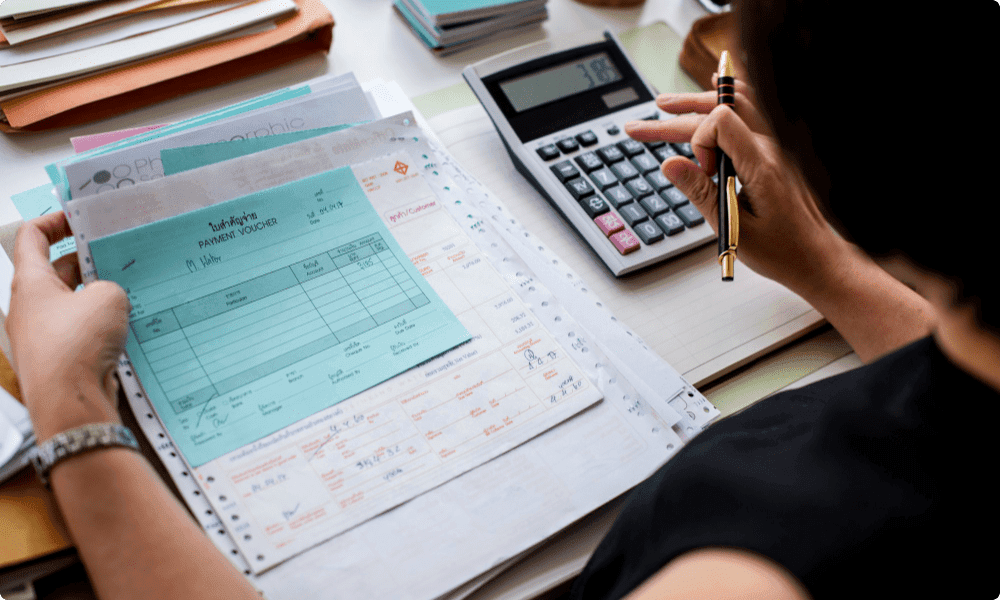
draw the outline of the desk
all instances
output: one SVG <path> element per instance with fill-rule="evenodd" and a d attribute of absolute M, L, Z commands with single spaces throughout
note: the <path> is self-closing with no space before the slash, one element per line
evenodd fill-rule
<path fill-rule="evenodd" d="M 631 9 L 596 9 L 568 0 L 549 0 L 550 17 L 542 27 L 450 57 L 434 57 L 400 20 L 387 0 L 324 0 L 336 19 L 334 42 L 328 57 L 316 56 L 278 70 L 200 92 L 103 121 L 47 133 L 0 137 L 0 224 L 19 218 L 9 200 L 10 195 L 48 182 L 41 167 L 71 153 L 70 137 L 154 123 L 173 122 L 327 73 L 354 71 L 360 82 L 376 78 L 396 81 L 419 106 L 441 100 L 435 91 L 461 83 L 461 71 L 464 66 L 505 49 L 551 37 L 555 38 L 583 30 L 599 31 L 607 28 L 617 31 L 663 19 L 677 31 L 687 32 L 694 20 L 707 14 L 694 0 L 648 0 L 644 6 Z M 835 332 L 823 330 L 765 357 L 701 390 L 727 415 L 804 377 L 816 377 L 844 370 L 858 363 Z M 504 578 L 480 591 L 475 597 L 521 597 L 532 595 L 567 580 L 589 552 L 580 535 L 591 541 L 597 539 L 615 513 L 612 507 L 549 544 Z M 568 547 L 575 555 L 562 557 L 564 569 L 548 572 L 535 568 Z"/>

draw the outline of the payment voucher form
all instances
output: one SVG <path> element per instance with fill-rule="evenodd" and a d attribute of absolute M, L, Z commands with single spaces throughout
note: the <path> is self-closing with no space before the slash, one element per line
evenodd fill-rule
<path fill-rule="evenodd" d="M 337 403 L 470 339 L 470 335 L 414 267 L 380 219 L 351 170 L 346 167 L 91 241 L 90 248 L 100 278 L 114 280 L 127 290 L 133 307 L 127 351 L 137 375 L 177 446 L 192 466 L 199 466 Z"/>
<path fill-rule="evenodd" d="M 169 230 L 206 232 L 207 237 L 160 233 L 145 240 L 148 225 L 133 229 L 131 241 L 102 247 L 102 238 L 86 242 L 101 278 L 119 279 L 142 264 L 156 265 L 154 247 L 174 265 L 154 272 L 146 283 L 127 285 L 135 310 L 128 349 L 134 363 L 164 359 L 142 354 L 149 343 L 137 326 L 147 322 L 159 338 L 175 333 L 174 341 L 194 374 L 183 389 L 161 387 L 153 404 L 171 437 L 205 461 L 185 471 L 196 480 L 221 524 L 215 535 L 227 533 L 250 569 L 257 574 L 488 462 L 599 402 L 602 396 L 573 358 L 514 289 L 531 283 L 503 278 L 468 234 L 482 235 L 482 222 L 459 224 L 433 189 L 448 190 L 411 118 L 402 123 L 381 123 L 376 129 L 410 149 L 338 169 L 338 155 L 324 159 L 327 147 L 340 148 L 361 135 L 353 130 L 176 175 L 169 188 L 198 183 L 194 190 L 247 173 L 239 161 L 253 161 L 253 175 L 267 181 L 277 169 L 300 180 L 193 211 Z M 125 388 L 140 394 L 130 370 L 138 374 L 149 396 L 171 375 L 168 364 L 124 365 Z M 230 317 L 242 316 L 240 335 L 215 341 L 204 322 L 222 317 L 226 302 L 236 301 Z M 366 312 L 332 308 L 338 300 L 341 276 Z M 312 306 L 323 320 L 280 339 Z M 304 358 L 287 354 L 307 344 L 317 344 L 315 353 Z M 299 295 L 299 287 L 307 300 L 277 305 L 279 294 Z M 382 279 L 362 281 L 377 263 L 386 269 Z M 251 246 L 235 245 L 240 239 L 270 235 L 274 237 Z M 245 252 L 257 252 L 252 268 L 237 267 Z M 375 220 L 352 218 L 352 210 L 376 212 Z M 131 244 L 149 248 L 141 264 Z M 286 323 L 264 332 L 266 318 Z M 278 290 L 263 298 L 256 284 Z M 289 285 L 282 288 L 264 279 L 280 277 Z M 202 343 L 216 350 L 203 359 Z M 220 395 L 201 392 L 209 383 Z M 133 201 L 145 199 L 136 185 Z M 244 384 L 256 368 L 260 378 Z M 286 222 L 295 226 L 275 235 Z"/>

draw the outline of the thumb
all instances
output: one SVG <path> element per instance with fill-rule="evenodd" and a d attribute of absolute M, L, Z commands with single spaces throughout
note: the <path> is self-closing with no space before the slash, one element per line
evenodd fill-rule
<path fill-rule="evenodd" d="M 83 290 L 76 295 L 80 300 L 84 300 L 90 304 L 89 309 L 92 319 L 90 325 L 103 334 L 110 334 L 115 341 L 120 337 L 122 342 L 127 332 L 128 317 L 131 311 L 131 304 L 125 291 L 116 283 L 104 280 L 97 280 L 86 284 Z"/>
<path fill-rule="evenodd" d="M 717 229 L 718 225 L 717 218 L 718 190 L 717 186 L 704 172 L 697 164 L 687 158 L 678 156 L 670 158 L 661 165 L 661 172 L 672 182 L 676 188 L 684 194 L 704 216 L 713 229 Z"/>

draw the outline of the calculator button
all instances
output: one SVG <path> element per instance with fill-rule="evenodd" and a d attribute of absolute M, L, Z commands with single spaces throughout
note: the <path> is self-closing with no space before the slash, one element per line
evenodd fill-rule
<path fill-rule="evenodd" d="M 652 151 L 654 155 L 661 163 L 669 158 L 680 155 L 671 145 L 666 144 Z"/>
<path fill-rule="evenodd" d="M 640 245 L 640 242 L 632 232 L 626 230 L 614 234 L 609 238 L 620 253 L 624 255 L 639 249 Z"/>
<path fill-rule="evenodd" d="M 569 181 L 565 184 L 575 199 L 580 200 L 596 192 L 593 187 L 587 180 L 580 178 Z"/>
<path fill-rule="evenodd" d="M 664 238 L 664 233 L 658 226 L 651 221 L 645 221 L 633 227 L 634 231 L 645 244 L 652 244 L 661 240 Z"/>
<path fill-rule="evenodd" d="M 558 148 L 564 153 L 570 153 L 575 151 L 580 148 L 575 138 L 567 138 L 558 141 L 557 144 Z"/>
<path fill-rule="evenodd" d="M 609 165 L 616 162 L 623 160 L 625 157 L 621 150 L 615 145 L 610 145 L 598 149 L 597 152 L 603 161 Z"/>
<path fill-rule="evenodd" d="M 642 120 L 659 120 L 659 113 L 653 113 L 643 118 Z"/>
<path fill-rule="evenodd" d="M 611 204 L 617 208 L 634 201 L 634 196 L 619 184 L 604 191 L 605 196 Z"/>
<path fill-rule="evenodd" d="M 607 128 L 607 133 L 610 135 L 617 135 L 620 133 L 620 129 L 616 125 L 612 125 Z"/>
<path fill-rule="evenodd" d="M 656 217 L 669 211 L 669 207 L 667 204 L 659 195 L 653 194 L 642 199 L 641 203 L 643 207 L 651 216 Z"/>
<path fill-rule="evenodd" d="M 664 190 L 660 193 L 661 197 L 670 205 L 670 207 L 675 209 L 688 203 L 689 201 L 687 197 L 675 187 L 672 186 Z"/>
<path fill-rule="evenodd" d="M 595 218 L 594 221 L 606 237 L 624 230 L 624 224 L 615 213 L 608 212 Z"/>
<path fill-rule="evenodd" d="M 547 161 L 559 157 L 560 153 L 558 149 L 555 145 L 549 144 L 550 145 L 543 146 L 537 149 L 538 154 L 542 159 Z"/>
<path fill-rule="evenodd" d="M 657 149 L 666 145 L 666 142 L 662 141 L 658 141 L 654 142 L 647 142 L 646 145 L 651 151 Z"/>
<path fill-rule="evenodd" d="M 684 142 L 686 143 L 678 143 L 672 144 L 677 151 L 679 153 L 691 159 L 694 159 L 694 154 L 690 143 Z"/>
<path fill-rule="evenodd" d="M 564 183 L 569 180 L 578 177 L 580 174 L 578 170 L 570 161 L 566 160 L 556 164 L 550 167 L 552 171 L 560 181 Z"/>
<path fill-rule="evenodd" d="M 642 198 L 653 193 L 653 189 L 643 178 L 637 178 L 625 182 L 625 186 L 632 194 L 636 198 Z"/>
<path fill-rule="evenodd" d="M 604 165 L 600 158 L 593 152 L 587 152 L 576 157 L 575 160 L 577 164 L 581 167 L 584 172 L 590 172 L 604 166 Z"/>
<path fill-rule="evenodd" d="M 639 142 L 633 139 L 627 139 L 616 144 L 619 148 L 626 156 L 630 157 L 642 154 L 645 150 L 644 146 Z"/>
<path fill-rule="evenodd" d="M 589 130 L 577 135 L 576 138 L 581 146 L 590 146 L 595 144 L 599 141 L 596 135 L 593 131 Z"/>
<path fill-rule="evenodd" d="M 684 230 L 684 224 L 676 214 L 672 213 L 667 213 L 656 218 L 655 221 L 666 233 L 669 236 L 676 234 Z"/>
<path fill-rule="evenodd" d="M 633 157 L 630 162 L 643 174 L 658 170 L 661 164 L 648 153 L 643 153 Z"/>
<path fill-rule="evenodd" d="M 618 185 L 618 178 L 607 168 L 605 167 L 594 171 L 589 174 L 589 175 L 598 189 L 603 190 L 613 186 Z"/>
<path fill-rule="evenodd" d="M 645 177 L 648 183 L 652 186 L 655 191 L 660 192 L 672 186 L 672 184 L 661 171 L 658 170 L 648 173 Z"/>
<path fill-rule="evenodd" d="M 585 211 L 591 218 L 595 218 L 602 214 L 607 213 L 610 209 L 607 202 L 598 195 L 594 195 L 579 202 Z"/>
<path fill-rule="evenodd" d="M 626 181 L 639 176 L 639 171 L 630 163 L 626 161 L 622 161 L 611 165 L 611 170 L 613 171 L 620 181 Z"/>
<path fill-rule="evenodd" d="M 675 211 L 688 227 L 693 227 L 704 222 L 704 218 L 698 210 L 690 203 L 679 208 Z"/>
<path fill-rule="evenodd" d="M 629 226 L 633 226 L 638 223 L 648 220 L 649 216 L 637 203 L 629 203 L 617 209 L 619 213 Z"/>

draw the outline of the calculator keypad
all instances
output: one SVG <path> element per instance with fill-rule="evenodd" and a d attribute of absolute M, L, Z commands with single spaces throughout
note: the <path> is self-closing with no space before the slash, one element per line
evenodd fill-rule
<path fill-rule="evenodd" d="M 620 185 L 605 190 L 604 194 L 611 204 L 617 208 L 628 203 L 633 201 L 634 198 L 631 193 Z"/>
<path fill-rule="evenodd" d="M 568 182 L 566 185 L 570 192 L 577 201 L 595 193 L 593 186 L 586 180 L 581 178 L 577 178 Z"/>
<path fill-rule="evenodd" d="M 644 221 L 633 227 L 634 230 L 644 244 L 651 244 L 657 242 L 663 239 L 664 235 L 663 231 L 651 221 Z"/>
<path fill-rule="evenodd" d="M 626 181 L 639 176 L 639 172 L 631 163 L 622 161 L 611 165 L 611 168 L 620 181 Z"/>
<path fill-rule="evenodd" d="M 608 212 L 610 208 L 606 201 L 599 196 L 595 195 L 587 198 L 581 201 L 580 202 L 585 211 L 592 219 Z"/>
<path fill-rule="evenodd" d="M 642 143 L 628 138 L 594 148 L 601 142 L 593 130 L 586 130 L 543 145 L 535 150 L 544 162 L 564 157 L 561 161 L 551 165 L 550 169 L 589 218 L 621 255 L 637 251 L 644 245 L 655 245 L 667 238 L 703 224 L 704 218 L 685 196 L 660 171 L 661 162 L 677 155 L 694 158 L 690 144 L 669 144 L 665 142 Z M 609 125 L 604 128 L 610 136 L 620 135 L 619 125 Z"/>
<path fill-rule="evenodd" d="M 584 172 L 590 172 L 604 166 L 604 164 L 596 154 L 592 152 L 587 152 L 576 157 L 575 160 Z"/>
<path fill-rule="evenodd" d="M 637 250 L 640 248 L 640 242 L 632 233 L 626 230 L 621 231 L 621 232 L 614 234 L 609 238 L 620 253 L 624 255 Z"/>
<path fill-rule="evenodd" d="M 616 214 L 609 212 L 594 219 L 595 222 L 606 237 L 608 237 L 615 233 L 620 232 L 624 230 L 624 224 Z"/>
<path fill-rule="evenodd" d="M 606 164 L 610 165 L 616 162 L 624 160 L 625 157 L 621 150 L 615 145 L 610 145 L 598 149 L 597 153 Z"/>
<path fill-rule="evenodd" d="M 570 161 L 566 160 L 552 166 L 551 169 L 560 182 L 564 183 L 579 176 L 580 172 Z"/>
<path fill-rule="evenodd" d="M 596 134 L 592 131 L 587 131 L 577 135 L 576 138 L 580 145 L 586 147 L 596 144 L 598 141 Z"/>
<path fill-rule="evenodd" d="M 589 175 L 596 187 L 602 191 L 618 184 L 618 180 L 615 175 L 607 168 L 601 168 L 590 173 Z"/>
<path fill-rule="evenodd" d="M 570 153 L 577 150 L 579 148 L 579 144 L 575 138 L 567 138 L 558 141 L 556 145 L 564 153 Z"/>

